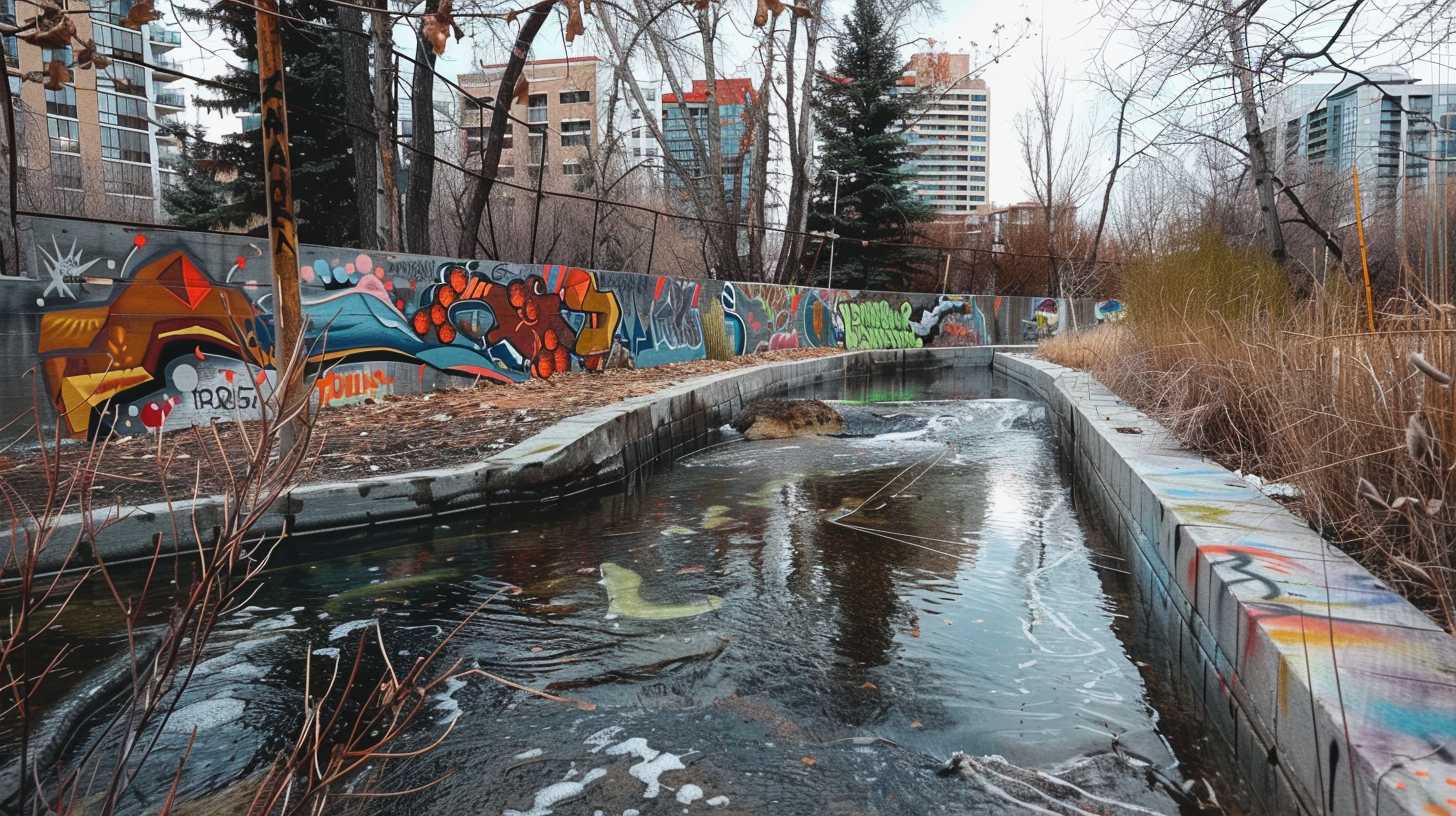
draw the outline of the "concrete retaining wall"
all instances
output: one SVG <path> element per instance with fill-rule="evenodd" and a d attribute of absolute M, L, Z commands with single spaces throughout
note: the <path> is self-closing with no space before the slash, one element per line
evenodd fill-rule
<path fill-rule="evenodd" d="M 990 366 L 1039 393 L 1048 403 L 1080 489 L 1078 499 L 1100 513 L 1108 533 L 1124 549 L 1139 590 L 1138 613 L 1161 646 L 1163 670 L 1237 759 L 1247 785 L 1272 813 L 1456 815 L 1456 640 L 1288 512 L 1227 470 L 1179 447 L 1166 431 L 1085 374 L 999 349 L 982 347 L 872 351 L 744 369 L 704 378 L 566 420 L 496 457 L 474 465 L 297 488 L 266 516 L 258 532 L 337 530 L 523 503 L 551 502 L 593 489 L 612 488 L 717 440 L 717 431 L 745 402 L 821 382 L 872 374 Z M 134 508 L 107 530 L 96 546 L 113 561 L 150 552 L 157 534 L 170 550 L 173 519 L 185 527 L 192 509 L 203 531 L 213 526 L 220 503 L 210 498 L 193 506 Z M 62 521 L 74 532 L 79 518 Z"/>
<path fill-rule="evenodd" d="M 820 382 L 867 375 L 991 365 L 992 347 L 961 347 L 946 349 L 875 350 L 800 361 L 769 364 L 691 380 L 681 385 L 566 419 L 501 454 L 471 465 L 387 475 L 340 483 L 303 485 L 289 492 L 263 516 L 253 532 L 262 535 L 334 531 L 505 506 L 550 502 L 597 489 L 613 488 L 718 440 L 718 431 L 746 402 Z M 159 544 L 163 552 L 194 549 L 192 525 L 206 534 L 217 529 L 224 504 L 219 496 L 192 501 L 127 508 L 99 508 L 93 512 L 94 546 L 110 563 L 149 556 Z M 42 570 L 60 569 L 66 560 L 65 544 L 75 541 L 84 519 L 74 513 L 61 519 L 52 545 L 41 556 Z M 0 556 L 10 536 L 0 533 Z M 84 555 L 73 563 L 91 563 Z"/>
<path fill-rule="evenodd" d="M 1456 639 L 1279 505 L 1224 468 L 1179 447 L 1164 428 L 1120 400 L 1090 375 L 1027 357 L 997 353 L 993 367 L 1038 391 L 1050 406 L 1081 491 L 1080 498 L 1101 513 L 1106 531 L 1125 551 L 1143 599 L 1139 611 L 1167 651 L 1163 667 L 1237 759 L 1248 786 L 1272 813 L 1456 815 Z"/>

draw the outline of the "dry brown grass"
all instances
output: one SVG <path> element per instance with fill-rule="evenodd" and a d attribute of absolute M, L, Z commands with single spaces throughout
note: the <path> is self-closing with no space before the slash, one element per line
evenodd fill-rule
<path fill-rule="evenodd" d="M 1367 332 L 1362 300 L 1351 287 L 1335 284 L 1294 305 L 1263 293 L 1280 291 L 1279 283 L 1249 279 L 1275 273 L 1247 266 L 1211 282 L 1156 276 L 1169 267 L 1152 263 L 1126 283 L 1164 293 L 1162 301 L 1131 297 L 1127 322 L 1045 342 L 1040 354 L 1053 362 L 1089 370 L 1118 394 L 1164 422 L 1187 444 L 1230 466 L 1300 488 L 1295 510 L 1385 580 L 1433 614 L 1448 631 L 1456 631 L 1456 509 L 1448 499 L 1456 466 L 1456 399 L 1446 373 L 1456 373 L 1456 306 L 1406 302 L 1388 304 L 1373 335 Z"/>

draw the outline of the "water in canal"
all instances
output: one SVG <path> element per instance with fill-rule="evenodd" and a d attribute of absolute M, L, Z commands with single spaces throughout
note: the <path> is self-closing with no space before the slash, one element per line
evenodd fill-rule
<path fill-rule="evenodd" d="M 447 655 L 529 686 L 591 704 L 591 709 L 537 699 L 485 679 L 451 684 L 433 700 L 422 734 L 454 724 L 447 740 L 425 759 L 398 765 L 385 787 L 406 788 L 452 773 L 422 794 L 378 805 L 389 813 L 503 814 L 752 813 L 783 814 L 1080 813 L 1195 813 L 1197 807 L 1171 790 L 1207 771 L 1188 764 L 1197 727 L 1155 711 L 1156 680 L 1128 646 L 1120 559 L 1091 533 L 1059 462 L 1045 407 L 987 373 L 930 383 L 851 383 L 820 387 L 816 396 L 843 399 L 851 436 L 722 444 L 678 462 L 632 495 L 582 500 L 541 513 L 460 517 L 430 528 L 393 528 L 364 541 L 300 538 L 246 610 L 228 619 L 162 740 L 162 751 L 179 751 L 194 724 L 202 737 L 184 775 L 183 796 L 204 799 L 254 778 L 294 735 L 305 653 L 325 668 L 351 652 L 360 630 L 378 620 L 397 665 L 418 656 L 506 584 L 523 590 L 488 602 L 448 647 Z M 83 657 L 113 652 L 107 600 L 83 595 L 61 622 Z M 147 795 L 164 796 L 171 759 L 153 763 Z M 976 758 L 955 774 L 941 767 L 958 751 Z"/>

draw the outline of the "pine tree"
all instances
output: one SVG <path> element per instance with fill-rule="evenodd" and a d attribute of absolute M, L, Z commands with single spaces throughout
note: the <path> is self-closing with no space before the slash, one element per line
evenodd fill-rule
<path fill-rule="evenodd" d="M 317 21 L 331 28 L 337 25 L 335 7 L 325 2 L 286 1 L 279 4 L 279 24 L 284 60 L 293 182 L 300 241 L 327 245 L 358 246 L 359 232 L 351 136 L 346 115 L 341 37 L 357 36 L 297 22 L 289 17 Z M 266 214 L 265 184 L 260 128 L 254 125 L 210 145 L 204 158 L 237 174 L 224 185 L 223 201 L 210 203 L 199 198 L 177 197 L 173 214 L 179 220 L 212 218 L 215 226 L 250 227 Z M 237 59 L 217 79 L 233 87 L 209 86 L 210 95 L 196 100 L 202 108 L 221 113 L 245 113 L 258 110 L 258 78 L 256 74 L 256 16 L 249 4 L 219 3 L 203 7 L 178 7 L 181 17 L 220 28 Z"/>
<path fill-rule="evenodd" d="M 183 144 L 178 183 L 163 188 L 163 204 L 176 225 L 190 229 L 213 229 L 226 225 L 227 218 L 220 210 L 227 203 L 228 195 L 227 185 L 219 181 L 217 164 L 211 157 L 211 148 L 200 129 L 180 127 L 176 129 Z"/>
<path fill-rule="evenodd" d="M 845 31 L 834 52 L 836 67 L 832 74 L 820 73 L 815 85 L 816 125 L 822 151 L 809 217 L 810 231 L 836 233 L 835 284 L 870 289 L 903 289 L 912 264 L 925 258 L 925 252 L 911 248 L 861 244 L 864 240 L 909 243 L 917 236 L 915 225 L 930 220 L 933 211 L 912 196 L 907 163 L 914 157 L 905 135 L 906 124 L 914 115 L 916 96 L 895 92 L 903 70 L 892 28 L 888 27 L 876 0 L 855 0 L 853 11 L 845 22 Z M 815 283 L 824 284 L 828 266 L 822 258 L 816 266 Z M 838 216 L 834 214 L 835 173 L 839 173 Z"/>

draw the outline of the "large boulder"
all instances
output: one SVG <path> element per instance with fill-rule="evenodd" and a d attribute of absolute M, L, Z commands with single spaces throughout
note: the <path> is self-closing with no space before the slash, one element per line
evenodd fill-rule
<path fill-rule="evenodd" d="M 844 419 L 834 408 L 819 400 L 778 400 L 766 399 L 756 401 L 748 405 L 733 418 L 731 426 L 750 440 L 791 438 L 798 436 L 839 434 L 844 431 Z"/>

